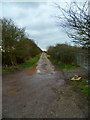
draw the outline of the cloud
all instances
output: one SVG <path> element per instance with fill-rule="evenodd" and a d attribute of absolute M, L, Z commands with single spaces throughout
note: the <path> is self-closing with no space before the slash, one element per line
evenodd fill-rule
<path fill-rule="evenodd" d="M 55 45 L 57 43 L 64 43 L 66 41 L 70 42 L 71 41 L 64 32 L 61 29 L 60 30 L 56 24 L 56 18 L 52 16 L 58 14 L 58 12 L 55 7 L 54 7 L 52 3 L 48 2 L 18 2 L 20 3 L 13 1 L 15 2 L 5 2 L 5 0 L 4 1 L 2 4 L 2 11 L 3 15 L 2 16 L 4 17 L 13 19 L 16 25 L 18 25 L 20 27 L 25 27 L 26 29 L 27 34 L 40 46 L 40 48 L 45 50 L 49 45 Z M 63 3 L 62 6 L 65 6 L 65 3 Z M 60 0 L 62 1 L 64 0 Z M 70 0 L 69 1 L 70 3 Z"/>
<path fill-rule="evenodd" d="M 3 2 L 66 2 L 70 3 L 72 1 L 74 0 L 42 0 L 44 1 L 40 0 L 3 0 Z M 81 2 L 85 2 L 87 0 L 76 0 L 74 1 Z"/>

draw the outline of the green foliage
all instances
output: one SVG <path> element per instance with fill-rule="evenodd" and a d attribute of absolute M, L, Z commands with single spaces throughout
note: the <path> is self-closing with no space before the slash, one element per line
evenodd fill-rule
<path fill-rule="evenodd" d="M 51 46 L 50 46 L 48 50 L 48 54 L 50 54 L 52 58 L 54 58 L 57 62 L 61 62 L 66 64 L 70 64 L 75 62 L 75 55 L 77 51 L 76 47 L 71 46 L 66 44 L 57 44 L 55 47 Z"/>
<path fill-rule="evenodd" d="M 31 67 L 37 63 L 40 57 L 40 54 L 38 55 L 33 58 L 26 61 L 26 62 L 16 66 L 12 66 L 4 67 L 3 65 L 2 70 L 3 75 L 10 73 L 8 74 L 13 73 L 14 73 L 24 68 Z"/>
<path fill-rule="evenodd" d="M 75 64 L 69 64 L 59 63 L 59 66 L 60 68 L 68 70 L 73 69 L 79 66 Z"/>
<path fill-rule="evenodd" d="M 90 90 L 89 86 L 88 81 L 87 79 L 83 78 L 82 81 L 73 81 L 73 84 L 75 88 L 73 89 L 79 89 L 82 93 L 86 94 L 90 94 Z"/>
<path fill-rule="evenodd" d="M 53 64 L 60 69 L 64 69 L 69 70 L 79 67 L 78 65 L 74 63 L 70 64 L 66 64 L 56 60 L 53 58 L 49 56 L 48 58 L 49 58 L 52 63 Z"/>
<path fill-rule="evenodd" d="M 40 56 L 41 55 L 37 55 L 37 56 L 27 61 L 21 65 L 21 66 L 25 68 L 26 67 L 31 67 L 39 60 Z"/>
<path fill-rule="evenodd" d="M 87 94 L 90 94 L 90 90 L 88 86 L 88 80 L 87 79 L 83 79 L 83 81 L 81 82 L 82 83 L 77 86 L 81 89 L 82 93 L 83 92 Z"/>
<path fill-rule="evenodd" d="M 33 58 L 34 57 L 40 53 L 41 51 L 39 47 L 34 43 L 34 41 L 28 38 L 25 33 L 25 29 L 23 28 L 18 28 L 11 19 L 9 20 L 8 20 L 4 18 L 3 20 L 2 18 L 2 59 L 4 67 L 6 65 L 11 66 L 11 65 L 15 66 L 15 65 L 23 63 L 29 59 Z"/>

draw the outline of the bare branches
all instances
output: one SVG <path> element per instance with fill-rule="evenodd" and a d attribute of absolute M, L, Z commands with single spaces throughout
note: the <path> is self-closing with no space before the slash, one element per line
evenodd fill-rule
<path fill-rule="evenodd" d="M 74 39 L 73 41 L 80 44 L 81 45 L 86 46 L 90 46 L 90 32 L 89 34 L 90 30 L 90 14 L 89 16 L 87 9 L 88 11 L 88 3 L 87 1 L 83 3 L 82 7 L 75 2 L 71 2 L 70 7 L 67 3 L 68 7 L 68 9 L 62 8 L 59 4 L 55 4 L 58 9 L 58 11 L 59 9 L 61 14 L 62 12 L 62 16 L 60 15 L 57 16 L 59 22 L 58 22 L 60 26 L 64 28 L 66 32 L 69 37 Z"/>

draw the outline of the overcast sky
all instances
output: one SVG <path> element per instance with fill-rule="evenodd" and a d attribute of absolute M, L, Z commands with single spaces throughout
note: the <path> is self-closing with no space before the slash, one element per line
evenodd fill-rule
<path fill-rule="evenodd" d="M 36 2 L 36 0 L 33 1 L 35 2 L 29 2 L 32 0 L 18 0 L 21 2 L 17 2 L 17 0 L 8 0 L 3 0 L 2 7 L 2 17 L 9 18 L 11 18 L 15 23 L 17 25 L 20 27 L 24 27 L 26 28 L 26 32 L 29 36 L 29 37 L 35 41 L 42 50 L 46 50 L 48 46 L 57 44 L 58 43 L 62 43 L 69 42 L 71 41 L 64 32 L 64 31 L 57 26 L 56 19 L 54 16 L 55 15 L 59 14 L 58 13 L 57 9 L 53 6 L 52 5 L 53 3 L 48 0 L 46 1 L 48 2 L 41 2 Z M 63 0 L 59 0 L 61 1 L 60 4 L 65 7 L 65 2 L 64 4 Z M 68 4 L 71 0 L 67 0 Z"/>

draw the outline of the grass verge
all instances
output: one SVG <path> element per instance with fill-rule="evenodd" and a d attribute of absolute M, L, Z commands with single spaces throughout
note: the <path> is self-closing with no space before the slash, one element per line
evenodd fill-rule
<path fill-rule="evenodd" d="M 81 81 L 72 81 L 72 83 L 71 83 L 73 86 L 73 90 L 76 91 L 80 91 L 85 94 L 90 94 L 90 84 L 88 83 L 88 79 L 84 78 L 83 77 Z"/>
<path fill-rule="evenodd" d="M 80 91 L 85 94 L 90 94 L 90 84 L 88 82 L 88 77 L 87 74 L 84 78 L 84 76 L 80 76 L 82 77 L 82 80 L 80 81 L 72 81 L 68 82 L 72 85 L 74 91 L 78 91 L 76 92 Z M 52 64 L 56 66 L 56 68 L 63 71 L 65 69 L 67 73 L 67 76 L 69 74 L 68 71 L 79 67 L 78 65 L 74 64 L 66 64 L 59 62 L 58 62 L 49 56 L 48 57 Z"/>
<path fill-rule="evenodd" d="M 31 59 L 20 65 L 21 68 L 25 68 L 32 67 L 36 62 L 37 64 L 38 59 L 39 61 L 40 55 L 37 55 L 37 56 Z"/>
<path fill-rule="evenodd" d="M 62 69 L 66 69 L 67 71 L 75 68 L 80 67 L 78 65 L 74 63 L 72 64 L 65 64 L 59 61 L 57 61 L 51 57 L 49 55 L 48 57 L 52 64 L 56 66 L 57 68 Z"/>
<path fill-rule="evenodd" d="M 2 73 L 3 75 L 7 74 L 14 73 L 25 68 L 33 67 L 38 61 L 39 59 L 41 54 L 38 55 L 31 59 L 22 64 L 15 66 L 6 67 L 2 67 Z"/>

